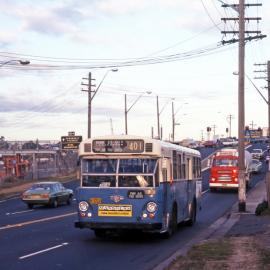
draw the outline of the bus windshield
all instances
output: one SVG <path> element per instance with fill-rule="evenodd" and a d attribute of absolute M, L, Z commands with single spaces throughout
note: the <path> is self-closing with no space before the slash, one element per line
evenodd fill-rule
<path fill-rule="evenodd" d="M 154 187 L 154 180 L 157 186 L 158 184 L 158 180 L 157 159 L 133 158 L 129 159 L 82 159 L 82 186 L 93 187 Z"/>

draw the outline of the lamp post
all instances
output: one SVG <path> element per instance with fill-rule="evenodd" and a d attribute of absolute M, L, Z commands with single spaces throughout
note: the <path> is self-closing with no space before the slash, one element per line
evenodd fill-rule
<path fill-rule="evenodd" d="M 26 65 L 30 64 L 30 61 L 26 60 L 14 59 L 10 60 L 9 60 L 0 64 L 0 68 L 1 67 L 10 63 L 16 62 L 20 64 L 21 65 Z"/>
<path fill-rule="evenodd" d="M 140 94 L 137 98 L 128 109 L 127 106 L 127 96 L 125 93 L 125 132 L 126 136 L 128 134 L 128 130 L 127 115 L 128 113 L 131 109 L 145 93 L 146 94 L 150 95 L 153 92 L 149 91 L 145 91 L 147 92 L 143 92 L 141 95 Z"/>
<path fill-rule="evenodd" d="M 174 143 L 175 135 L 175 127 L 176 125 L 180 125 L 180 123 L 178 123 L 175 121 L 175 117 L 176 115 L 182 107 L 181 105 L 176 111 L 175 113 L 174 110 L 174 103 L 172 100 L 172 140 Z M 188 104 L 187 102 L 182 105 Z M 174 100 L 174 98 L 171 99 Z"/>
<path fill-rule="evenodd" d="M 92 118 L 92 101 L 95 96 L 100 88 L 103 82 L 107 76 L 110 71 L 115 72 L 119 71 L 118 70 L 117 68 L 113 68 L 115 69 L 110 69 L 106 71 L 106 72 L 96 89 L 96 90 L 93 91 L 91 87 L 95 85 L 92 85 L 92 77 L 91 71 L 90 73 L 89 71 L 88 78 L 82 78 L 88 80 L 88 84 L 81 83 L 81 85 L 83 85 L 88 86 L 88 90 L 81 90 L 87 92 L 88 92 L 88 138 L 91 138 L 91 134 Z M 94 93 L 92 96 L 92 92 Z"/>

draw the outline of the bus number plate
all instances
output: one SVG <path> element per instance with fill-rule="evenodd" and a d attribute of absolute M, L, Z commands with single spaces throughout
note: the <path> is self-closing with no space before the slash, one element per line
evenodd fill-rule
<path fill-rule="evenodd" d="M 133 199 L 143 199 L 144 197 L 144 191 L 142 190 L 132 190 L 128 191 L 128 198 Z"/>

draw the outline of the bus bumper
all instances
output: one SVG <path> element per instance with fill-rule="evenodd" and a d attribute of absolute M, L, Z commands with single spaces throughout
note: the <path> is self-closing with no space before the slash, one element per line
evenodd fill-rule
<path fill-rule="evenodd" d="M 76 221 L 74 225 L 75 225 L 76 228 L 84 229 L 82 228 L 97 229 L 136 229 L 144 231 L 160 231 L 162 228 L 162 223 L 141 223 L 137 224 L 131 223 L 111 223 L 91 222 L 84 222 Z"/>

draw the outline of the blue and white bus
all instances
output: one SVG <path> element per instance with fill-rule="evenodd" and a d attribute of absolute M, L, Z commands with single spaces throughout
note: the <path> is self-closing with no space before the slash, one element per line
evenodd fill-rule
<path fill-rule="evenodd" d="M 196 220 L 196 214 L 200 205 L 201 189 L 201 160 L 200 153 L 196 150 L 149 138 L 125 135 L 115 136 L 110 136 L 87 139 L 81 143 L 79 148 L 80 168 L 80 186 L 77 190 L 78 219 L 75 223 L 75 227 L 93 229 L 97 237 L 103 236 L 109 231 L 132 229 L 137 229 L 143 231 L 163 233 L 167 237 L 175 232 L 178 223 L 185 221 L 192 226 Z"/>

